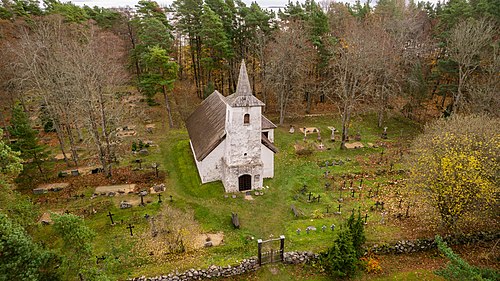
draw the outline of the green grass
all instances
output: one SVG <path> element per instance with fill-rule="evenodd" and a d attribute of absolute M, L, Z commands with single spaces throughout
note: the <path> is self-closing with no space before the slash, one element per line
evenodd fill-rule
<path fill-rule="evenodd" d="M 367 190 L 388 179 L 384 176 L 365 179 L 363 184 L 365 195 L 362 200 L 347 198 L 342 203 L 342 215 L 324 214 L 324 218 L 312 218 L 312 212 L 325 213 L 328 205 L 330 212 L 337 211 L 339 191 L 325 190 L 325 168 L 320 168 L 317 163 L 335 159 L 344 161 L 346 165 L 327 168 L 335 179 L 331 184 L 336 187 L 341 186 L 341 175 L 365 172 L 356 159 L 367 159 L 379 155 L 383 148 L 370 148 L 350 150 L 339 150 L 340 142 L 329 143 L 330 132 L 326 126 L 340 127 L 339 122 L 328 116 L 302 119 L 295 123 L 296 127 L 319 127 L 328 150 L 315 152 L 309 156 L 297 156 L 292 145 L 303 140 L 301 133 L 289 134 L 287 126 L 275 129 L 275 140 L 280 152 L 275 155 L 275 178 L 264 180 L 264 196 L 255 196 L 253 201 L 244 200 L 242 194 L 238 194 L 236 199 L 224 197 L 224 189 L 220 181 L 201 185 L 190 147 L 186 130 L 171 130 L 165 133 L 157 149 L 149 149 L 152 153 L 144 158 L 145 162 L 156 162 L 161 164 L 160 169 L 167 171 L 168 175 L 165 181 L 164 203 L 185 211 L 192 211 L 196 220 L 200 225 L 200 232 L 224 232 L 224 245 L 201 250 L 196 253 L 188 253 L 169 263 L 160 263 L 136 257 L 132 254 L 137 237 L 131 237 L 125 227 L 130 223 L 135 225 L 134 233 L 138 234 L 147 231 L 148 222 L 143 218 L 145 214 L 156 215 L 162 206 L 158 203 L 122 210 L 117 207 L 121 198 L 97 198 L 91 203 L 99 207 L 98 213 L 86 220 L 87 224 L 98 233 L 94 246 L 98 255 L 104 254 L 119 257 L 121 263 L 109 266 L 107 272 L 116 279 L 123 279 L 134 276 L 166 274 L 174 270 L 203 267 L 213 264 L 222 265 L 233 264 L 244 258 L 256 255 L 257 247 L 256 240 L 286 235 L 285 250 L 310 250 L 318 252 L 329 247 L 334 236 L 329 227 L 332 223 L 338 226 L 350 215 L 352 209 L 360 209 L 364 213 L 374 201 L 366 198 Z M 265 269 L 256 273 L 255 280 L 326 280 L 322 274 L 311 276 L 309 272 L 276 265 L 279 274 L 269 275 Z M 398 228 L 379 224 L 380 216 L 371 212 L 366 230 L 368 242 L 390 241 L 397 238 Z M 389 143 L 405 142 L 418 132 L 418 127 L 402 118 L 388 120 Z M 363 143 L 379 141 L 381 129 L 374 127 L 375 119 L 373 115 L 360 120 L 355 120 L 351 129 L 352 135 L 360 130 Z M 308 203 L 308 194 L 298 193 L 304 185 L 315 195 L 321 194 L 320 203 Z M 40 240 L 54 244 L 58 241 L 50 241 L 50 226 L 36 231 Z M 242 229 L 235 230 L 231 223 L 231 212 L 238 213 Z M 304 215 L 295 219 L 290 208 L 293 203 Z M 89 202 L 85 200 L 72 203 L 74 208 L 88 208 Z M 108 211 L 114 212 L 118 224 L 114 226 L 109 225 Z M 317 231 L 306 235 L 305 229 L 309 226 L 315 226 Z M 150 195 L 144 199 L 156 202 L 157 196 Z M 324 232 L 320 231 L 323 224 L 329 228 Z M 315 140 L 317 135 L 310 135 L 308 139 Z M 173 195 L 173 202 L 169 202 L 168 195 Z M 299 227 L 302 231 L 299 236 L 296 231 Z M 344 191 L 343 197 L 351 196 Z M 398 130 L 397 136 L 390 133 Z M 399 127 L 404 131 L 401 137 Z M 65 208 L 62 202 L 58 208 Z"/>

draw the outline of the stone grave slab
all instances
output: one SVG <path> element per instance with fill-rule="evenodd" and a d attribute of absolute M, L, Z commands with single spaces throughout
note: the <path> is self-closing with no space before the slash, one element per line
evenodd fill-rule
<path fill-rule="evenodd" d="M 305 135 L 316 133 L 316 135 L 319 131 L 319 129 L 315 127 L 303 127 L 305 128 L 300 128 L 300 130 L 303 134 L 307 134 Z"/>
<path fill-rule="evenodd" d="M 116 185 L 102 186 L 98 186 L 94 192 L 98 194 L 105 193 L 107 194 L 111 192 L 118 194 L 126 194 L 129 192 L 133 192 L 136 186 L 136 184 L 124 184 L 122 185 Z"/>
<path fill-rule="evenodd" d="M 348 149 L 353 149 L 364 148 L 364 145 L 360 142 L 354 142 L 350 143 L 345 143 L 345 147 Z"/>
<path fill-rule="evenodd" d="M 218 232 L 216 233 L 209 233 L 199 234 L 196 238 L 194 245 L 195 248 L 201 248 L 206 247 L 206 245 L 210 244 L 210 246 L 217 246 L 224 242 L 224 236 L 223 232 Z M 207 242 L 211 242 L 212 243 L 207 243 Z"/>
<path fill-rule="evenodd" d="M 46 193 L 50 191 L 56 192 L 61 190 L 69 186 L 69 183 L 54 183 L 50 184 L 42 184 L 37 187 L 38 188 L 33 189 L 33 193 L 36 194 L 41 194 Z"/>

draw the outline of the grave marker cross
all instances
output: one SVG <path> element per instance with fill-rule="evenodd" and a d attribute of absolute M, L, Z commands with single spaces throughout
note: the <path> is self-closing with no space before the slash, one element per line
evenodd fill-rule
<path fill-rule="evenodd" d="M 109 217 L 111 221 L 111 225 L 114 225 L 113 216 L 115 215 L 113 214 L 109 211 L 107 216 Z"/>
<path fill-rule="evenodd" d="M 130 231 L 130 236 L 134 236 L 133 235 L 132 229 L 136 226 L 132 226 L 130 223 L 128 227 L 127 227 Z"/>
<path fill-rule="evenodd" d="M 339 204 L 338 209 L 339 214 L 341 211 L 341 204 Z"/>
<path fill-rule="evenodd" d="M 158 196 L 158 203 L 162 203 L 161 196 L 161 195 L 159 192 L 157 196 Z"/>
<path fill-rule="evenodd" d="M 356 197 L 355 196 L 355 190 L 353 188 L 352 193 L 352 198 Z"/>
<path fill-rule="evenodd" d="M 141 206 L 144 206 L 145 205 L 143 199 L 144 195 L 142 193 L 140 194 L 141 200 Z"/>

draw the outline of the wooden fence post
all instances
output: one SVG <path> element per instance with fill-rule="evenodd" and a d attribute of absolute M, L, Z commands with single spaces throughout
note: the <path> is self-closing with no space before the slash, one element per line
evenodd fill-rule
<path fill-rule="evenodd" d="M 283 263 L 284 260 L 284 245 L 285 237 L 286 236 L 282 235 L 280 237 L 280 258 Z"/>
<path fill-rule="evenodd" d="M 262 264 L 262 239 L 258 239 L 258 261 L 260 267 Z"/>

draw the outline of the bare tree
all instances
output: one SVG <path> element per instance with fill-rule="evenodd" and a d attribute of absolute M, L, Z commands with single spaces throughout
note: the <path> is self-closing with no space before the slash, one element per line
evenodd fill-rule
<path fill-rule="evenodd" d="M 35 23 L 32 29 L 23 31 L 21 43 L 15 50 L 16 59 L 13 65 L 18 73 L 17 83 L 22 87 L 23 93 L 45 104 L 54 123 L 62 152 L 65 158 L 65 145 L 66 137 L 69 142 L 74 162 L 78 166 L 78 157 L 74 133 L 75 129 L 80 130 L 82 124 L 86 125 L 88 134 L 93 141 L 98 153 L 98 157 L 107 175 L 111 174 L 110 165 L 114 157 L 112 149 L 115 129 L 118 125 L 121 114 L 114 93 L 115 87 L 123 83 L 124 70 L 120 63 L 121 56 L 125 54 L 121 40 L 110 33 L 101 31 L 91 24 L 86 27 L 64 23 L 62 19 L 56 16 L 51 16 Z"/>
<path fill-rule="evenodd" d="M 326 80 L 324 85 L 327 96 L 337 102 L 341 117 L 341 124 L 342 128 L 341 137 L 341 149 L 345 149 L 345 144 L 348 139 L 349 134 L 348 130 L 350 123 L 353 110 L 359 103 L 360 101 L 368 96 L 374 77 L 372 69 L 372 63 L 370 60 L 373 56 L 373 48 L 367 38 L 369 31 L 366 31 L 360 24 L 353 24 L 347 28 L 337 43 L 332 47 L 332 51 L 335 55 L 331 58 L 328 75 L 330 79 Z"/>
<path fill-rule="evenodd" d="M 447 40 L 447 49 L 449 58 L 457 64 L 458 72 L 458 82 L 457 89 L 453 94 L 452 114 L 460 110 L 462 105 L 462 100 L 464 96 L 465 85 L 480 65 L 482 56 L 486 48 L 493 42 L 492 38 L 496 34 L 495 27 L 491 23 L 484 19 L 476 20 L 472 18 L 458 23 L 455 27 L 451 29 L 449 37 Z"/>
<path fill-rule="evenodd" d="M 486 55 L 487 57 L 483 61 L 481 65 L 481 72 L 477 75 L 473 75 L 465 86 L 465 88 L 468 94 L 467 106 L 467 110 L 473 113 L 483 113 L 485 112 L 492 115 L 500 116 L 500 80 L 498 76 L 500 72 L 500 48 L 498 43 L 494 43 L 491 50 Z"/>
<path fill-rule="evenodd" d="M 278 109 L 280 116 L 279 124 L 283 125 L 284 120 L 290 102 L 296 97 L 302 94 L 307 83 L 307 76 L 308 72 L 311 68 L 311 64 L 314 60 L 315 53 L 312 45 L 308 40 L 304 29 L 300 22 L 293 22 L 283 23 L 275 36 L 275 41 L 271 42 L 267 47 L 267 67 L 265 73 L 265 83 L 272 91 L 276 97 Z"/>

